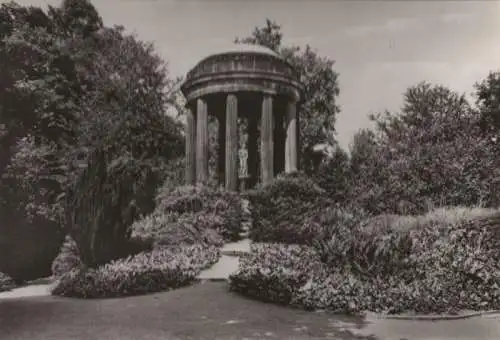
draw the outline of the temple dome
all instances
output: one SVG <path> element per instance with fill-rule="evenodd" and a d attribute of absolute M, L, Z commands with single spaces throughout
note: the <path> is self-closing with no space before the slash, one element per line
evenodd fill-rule
<path fill-rule="evenodd" d="M 201 96 L 218 93 L 247 92 L 256 92 L 293 97 L 296 101 L 300 99 L 301 86 L 299 78 L 292 65 L 273 50 L 264 46 L 250 44 L 226 44 L 213 44 L 207 50 L 205 56 L 192 68 L 187 73 L 185 79 L 181 86 L 181 90 L 188 102 Z"/>
<path fill-rule="evenodd" d="M 217 43 L 210 46 L 198 59 L 198 60 L 194 66 L 210 58 L 222 55 L 231 54 L 237 55 L 238 54 L 255 54 L 266 55 L 271 56 L 277 59 L 284 60 L 281 56 L 270 48 L 260 45 L 241 43 Z"/>
<path fill-rule="evenodd" d="M 276 57 L 281 58 L 276 52 L 269 48 L 261 45 L 250 44 L 236 43 L 228 44 L 214 47 L 210 54 L 206 57 L 211 56 L 224 54 L 243 53 L 251 53 L 264 54 Z"/>

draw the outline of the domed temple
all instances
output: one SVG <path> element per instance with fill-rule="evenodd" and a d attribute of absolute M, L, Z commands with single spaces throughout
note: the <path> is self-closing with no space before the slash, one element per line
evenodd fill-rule
<path fill-rule="evenodd" d="M 297 105 L 301 98 L 301 86 L 298 75 L 290 64 L 272 50 L 258 45 L 235 44 L 201 60 L 195 67 L 188 72 L 181 89 L 187 100 L 188 113 L 186 135 L 186 184 L 206 183 L 209 177 L 208 116 L 212 115 L 217 118 L 219 124 L 218 135 L 219 146 L 218 165 L 219 180 L 229 190 L 235 191 L 255 186 L 259 182 L 268 183 L 280 172 L 292 172 L 298 170 L 299 117 L 297 111 Z"/>

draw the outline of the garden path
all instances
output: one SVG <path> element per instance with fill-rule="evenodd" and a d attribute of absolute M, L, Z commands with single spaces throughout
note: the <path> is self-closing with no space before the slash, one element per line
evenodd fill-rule
<path fill-rule="evenodd" d="M 254 301 L 227 291 L 227 283 L 207 282 L 169 292 L 126 298 L 98 300 L 82 300 L 61 298 L 48 296 L 6 299 L 0 300 L 0 340 L 34 340 L 51 339 L 58 340 L 145 339 L 149 340 L 162 339 L 278 339 L 395 340 L 406 340 L 500 339 L 500 320 L 495 317 L 485 318 L 478 317 L 464 320 L 429 322 L 425 321 L 380 320 L 372 317 L 364 319 L 303 311 Z"/>

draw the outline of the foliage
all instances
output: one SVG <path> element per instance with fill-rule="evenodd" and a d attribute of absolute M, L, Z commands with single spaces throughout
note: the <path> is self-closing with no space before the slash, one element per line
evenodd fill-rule
<path fill-rule="evenodd" d="M 490 72 L 486 78 L 475 84 L 476 94 L 476 103 L 479 110 L 481 121 L 481 125 L 484 131 L 492 132 L 498 136 L 498 132 L 500 128 L 500 71 Z"/>
<path fill-rule="evenodd" d="M 352 181 L 349 155 L 344 150 L 339 147 L 337 147 L 331 156 L 323 161 L 318 167 L 317 171 L 314 175 L 314 179 L 319 186 L 325 190 L 327 196 L 334 202 L 345 204 L 350 198 L 351 193 L 350 193 Z"/>
<path fill-rule="evenodd" d="M 2 5 L 3 16 L 8 19 L 3 42 L 6 46 L 3 71 L 11 70 L 12 74 L 5 74 L 4 80 L 13 86 L 11 90 L 6 83 L 4 105 L 13 105 L 2 109 L 2 123 L 6 130 L 16 134 L 4 136 L 10 140 L 2 144 L 21 154 L 11 167 L 14 177 L 27 177 L 31 183 L 47 192 L 47 196 L 33 203 L 27 202 L 30 206 L 55 204 L 53 199 L 63 192 L 66 187 L 54 187 L 52 178 L 57 176 L 68 184 L 77 177 L 80 164 L 91 154 L 94 147 L 106 144 L 108 156 L 112 158 L 127 152 L 137 159 L 159 159 L 165 162 L 180 155 L 182 151 L 181 126 L 163 113 L 170 100 L 163 91 L 174 83 L 169 79 L 163 61 L 156 55 L 153 45 L 137 40 L 133 35 L 126 35 L 122 27 L 107 28 L 103 26 L 101 17 L 88 0 L 64 0 L 59 8 L 49 7 L 48 14 L 35 7 L 26 8 L 13 4 Z M 29 138 L 18 151 L 13 149 L 19 138 Z M 48 157 L 58 167 L 48 169 L 44 167 Z M 31 168 L 42 168 L 43 174 L 26 171 Z M 22 54 L 33 56 L 27 59 L 18 57 Z M 109 132 L 116 137 L 112 140 L 107 139 Z M 21 64 L 18 60 L 25 60 L 28 64 Z M 10 157 L 12 152 L 1 153 Z"/>
<path fill-rule="evenodd" d="M 291 63 L 300 76 L 300 80 L 304 87 L 304 97 L 301 101 L 300 110 L 299 138 L 300 142 L 300 167 L 308 173 L 315 172 L 315 156 L 314 147 L 319 144 L 334 146 L 336 143 L 334 134 L 335 130 L 334 126 L 339 109 L 335 99 L 339 95 L 338 79 L 338 73 L 333 70 L 334 61 L 328 58 L 319 56 L 315 50 L 308 45 L 304 49 L 294 46 L 283 46 L 282 41 L 283 36 L 280 25 L 268 19 L 263 27 L 256 27 L 250 36 L 242 39 L 237 38 L 235 42 L 263 45 L 278 53 Z"/>
<path fill-rule="evenodd" d="M 300 289 L 309 279 L 310 275 L 321 268 L 321 264 L 317 257 L 311 249 L 305 246 L 272 244 L 252 244 L 250 256 L 241 259 L 240 266 L 237 272 L 230 276 L 230 289 L 262 301 L 278 303 L 288 305 L 294 303 L 294 298 Z"/>
<path fill-rule="evenodd" d="M 240 239 L 242 213 L 241 199 L 237 193 L 227 191 L 221 188 L 215 188 L 208 186 L 183 186 L 172 188 L 170 182 L 166 181 L 159 190 L 156 199 L 156 207 L 154 212 L 135 222 L 132 226 L 132 238 L 150 243 L 155 247 L 201 244 L 212 246 L 220 246 L 226 241 L 236 241 Z"/>
<path fill-rule="evenodd" d="M 253 241 L 262 242 L 279 242 L 293 244 L 299 244 L 310 241 L 313 237 L 316 231 L 303 224 L 308 218 L 316 214 L 330 203 L 324 197 L 324 190 L 320 188 L 314 181 L 302 173 L 293 173 L 280 176 L 268 185 L 261 185 L 248 194 L 251 207 L 251 211 L 253 223 L 250 232 L 250 237 Z"/>
<path fill-rule="evenodd" d="M 157 183 L 161 183 L 171 159 L 177 159 L 183 150 L 183 138 L 180 124 L 163 113 L 172 102 L 168 89 L 174 85 L 167 72 L 164 62 L 158 57 L 152 44 L 142 42 L 132 35 L 125 34 L 123 27 L 105 27 L 99 14 L 89 0 L 64 0 L 58 8 L 49 6 L 48 13 L 36 7 L 23 7 L 14 3 L 1 4 L 0 51 L 0 87 L 0 145 L 2 149 L 0 163 L 2 210 L 2 237 L 9 247 L 2 247 L 2 258 L 11 259 L 11 264 L 0 263 L 0 269 L 26 277 L 28 259 L 12 261 L 17 252 L 10 244 L 15 242 L 13 237 L 23 240 L 22 246 L 33 247 L 35 243 L 30 241 L 37 226 L 44 239 L 52 235 L 52 244 L 39 244 L 46 249 L 43 255 L 38 248 L 26 249 L 26 257 L 38 254 L 36 275 L 47 275 L 52 261 L 67 231 L 47 231 L 45 226 L 56 228 L 66 225 L 65 192 L 74 187 L 85 164 L 96 148 L 104 147 L 108 163 L 138 178 L 134 185 L 135 202 L 139 215 L 152 211 Z"/>
<path fill-rule="evenodd" d="M 299 256 L 296 248 L 283 245 L 269 245 L 253 247 L 250 256 L 242 262 L 238 271 L 231 278 L 231 289 L 258 299 L 297 306 L 308 309 L 322 309 L 340 313 L 359 313 L 367 310 L 375 312 L 396 313 L 406 312 L 431 313 L 456 312 L 460 310 L 487 310 L 500 308 L 500 269 L 497 249 L 500 245 L 500 215 L 498 210 L 479 208 L 458 208 L 436 209 L 423 216 L 405 216 L 389 215 L 372 217 L 354 226 L 339 223 L 339 214 L 329 210 L 321 222 L 331 225 L 332 234 L 322 233 L 318 236 L 329 242 L 329 247 L 301 247 Z"/>
<path fill-rule="evenodd" d="M 212 247 L 208 248 L 197 245 L 186 247 L 157 249 L 147 253 L 141 253 L 124 259 L 120 259 L 94 269 L 73 270 L 69 273 L 63 276 L 52 292 L 55 295 L 83 298 L 104 298 L 134 295 L 149 293 L 173 289 L 190 284 L 195 280 L 200 271 L 214 264 L 218 259 L 220 251 Z"/>
<path fill-rule="evenodd" d="M 67 220 L 69 224 L 70 233 L 78 245 L 79 253 L 84 264 L 90 267 L 96 267 L 112 260 L 126 255 L 127 242 L 130 237 L 130 226 L 139 216 L 140 208 L 134 200 L 148 190 L 147 177 L 143 180 L 137 176 L 145 174 L 144 170 L 136 172 L 140 167 L 133 163 L 136 160 L 124 158 L 116 160 L 110 164 L 106 159 L 104 150 L 96 150 L 89 161 L 87 168 L 83 171 L 76 185 L 68 194 Z"/>
<path fill-rule="evenodd" d="M 161 186 L 170 188 L 172 190 L 177 187 L 185 185 L 185 157 L 181 156 L 163 165 L 163 167 L 161 170 L 161 174 L 163 174 L 159 182 L 164 184 Z"/>
<path fill-rule="evenodd" d="M 16 286 L 16 285 L 13 279 L 8 275 L 4 273 L 0 272 L 0 292 L 7 291 L 14 289 Z"/>
<path fill-rule="evenodd" d="M 156 199 L 156 212 L 163 214 L 175 213 L 179 216 L 190 214 L 193 216 L 180 218 L 181 223 L 193 223 L 201 227 L 208 222 L 206 227 L 213 228 L 227 241 L 235 241 L 239 239 L 241 230 L 242 209 L 240 196 L 236 193 L 228 191 L 220 187 L 216 188 L 208 186 L 183 186 L 171 189 L 165 184 L 158 192 Z"/>
<path fill-rule="evenodd" d="M 55 277 L 60 277 L 74 269 L 82 268 L 83 264 L 79 257 L 78 247 L 76 243 L 70 236 L 66 236 L 65 240 L 58 255 L 54 260 L 52 264 L 52 275 Z"/>
<path fill-rule="evenodd" d="M 474 206 L 480 204 L 487 206 L 498 206 L 499 198 L 497 194 L 500 183 L 498 173 L 498 145 L 489 136 L 481 132 L 478 118 L 464 97 L 444 87 L 423 83 L 408 89 L 405 95 L 405 104 L 399 114 L 388 113 L 373 117 L 377 129 L 372 133 L 364 131 L 358 135 L 352 148 L 351 175 L 353 180 L 351 196 L 353 201 L 373 214 L 389 213 L 406 214 L 419 214 L 437 206 L 456 205 Z"/>
<path fill-rule="evenodd" d="M 132 226 L 132 238 L 150 242 L 154 248 L 168 246 L 203 244 L 213 246 L 221 246 L 224 241 L 217 231 L 221 229 L 222 217 L 203 212 L 179 214 L 171 213 L 153 213 L 136 222 Z"/>

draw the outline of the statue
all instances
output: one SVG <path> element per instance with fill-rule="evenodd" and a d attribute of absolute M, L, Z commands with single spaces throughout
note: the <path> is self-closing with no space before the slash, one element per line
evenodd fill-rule
<path fill-rule="evenodd" d="M 248 166 L 247 168 L 248 153 L 247 149 L 245 147 L 241 147 L 238 152 L 239 158 L 239 177 L 242 178 L 246 178 L 248 175 Z"/>
<path fill-rule="evenodd" d="M 243 131 L 240 132 L 239 148 L 238 152 L 239 160 L 239 177 L 242 178 L 247 178 L 248 176 L 248 161 L 247 163 L 248 157 L 247 142 L 248 138 L 247 133 Z"/>

